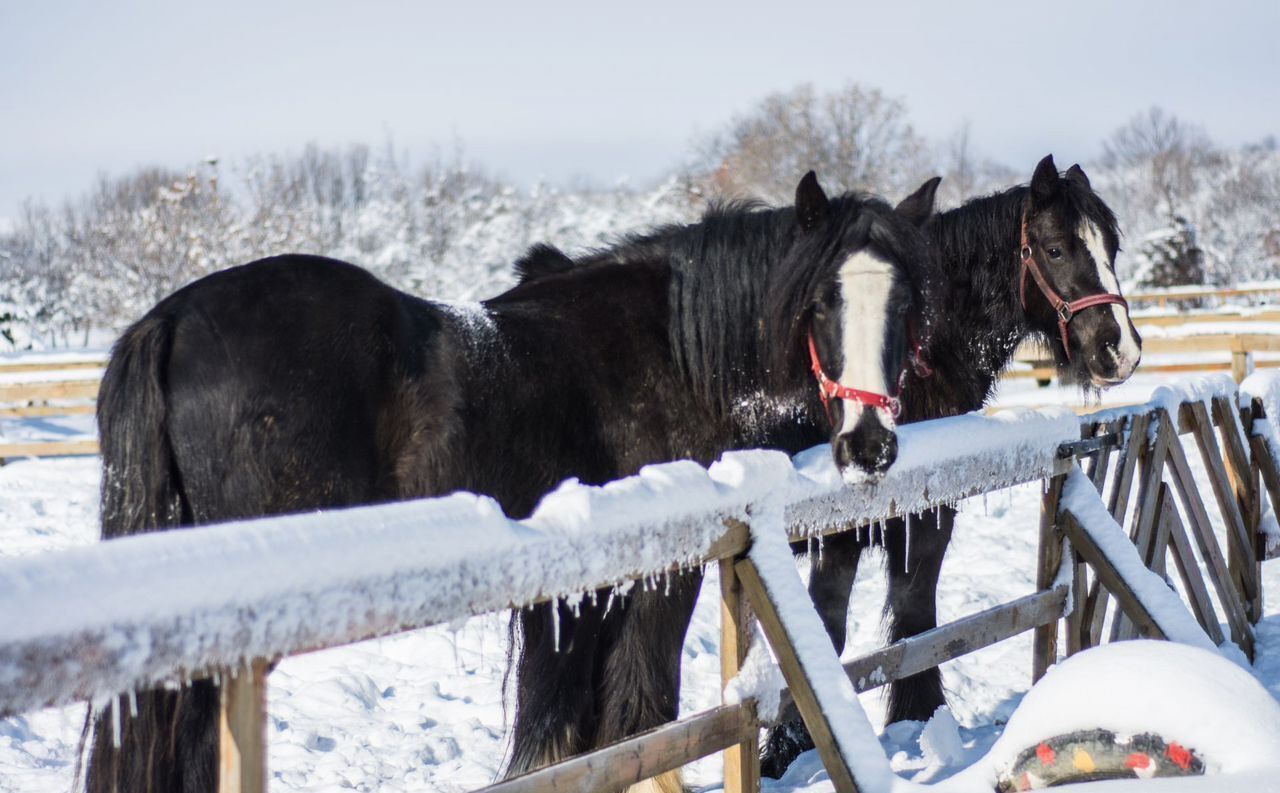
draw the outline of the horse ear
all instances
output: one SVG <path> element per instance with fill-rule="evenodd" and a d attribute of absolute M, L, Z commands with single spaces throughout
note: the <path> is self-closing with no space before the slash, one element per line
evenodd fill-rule
<path fill-rule="evenodd" d="M 942 180 L 941 176 L 935 176 L 927 181 L 913 193 L 904 199 L 896 206 L 895 211 L 916 226 L 923 226 L 933 213 L 937 188 Z"/>
<path fill-rule="evenodd" d="M 829 200 L 818 182 L 815 172 L 810 170 L 801 180 L 797 187 L 795 204 L 799 225 L 806 231 L 814 228 L 825 215 L 829 206 Z"/>
<path fill-rule="evenodd" d="M 1065 177 L 1073 181 L 1086 188 L 1091 189 L 1091 185 L 1087 176 L 1079 164 L 1074 164 L 1065 172 Z"/>
<path fill-rule="evenodd" d="M 1059 176 L 1051 153 L 1041 160 L 1035 169 L 1030 185 L 1033 202 L 1043 202 L 1053 197 L 1059 189 Z"/>

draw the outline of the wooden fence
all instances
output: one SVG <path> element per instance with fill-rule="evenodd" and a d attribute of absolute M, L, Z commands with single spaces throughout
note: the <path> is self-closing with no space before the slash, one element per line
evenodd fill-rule
<path fill-rule="evenodd" d="M 1160 308 L 1166 308 L 1171 304 L 1206 301 L 1220 304 L 1230 299 L 1253 298 L 1280 295 L 1280 281 L 1270 283 L 1246 283 L 1231 287 L 1175 287 L 1166 289 L 1129 292 L 1125 296 L 1130 305 L 1139 306 L 1146 304 L 1153 304 Z"/>
<path fill-rule="evenodd" d="M 1128 556 L 1162 572 L 1171 553 L 1194 616 L 1211 642 L 1225 638 L 1219 623 L 1248 655 L 1254 651 L 1253 627 L 1261 615 L 1262 502 L 1280 498 L 1280 478 L 1266 436 L 1247 433 L 1263 415 L 1260 400 L 1239 411 L 1234 390 L 1224 385 L 1204 404 L 1196 394 L 1170 413 L 1165 405 L 1137 406 L 1075 418 L 1029 415 L 1026 425 L 998 417 L 964 416 L 900 428 L 901 457 L 882 482 L 844 485 L 821 448 L 790 463 L 776 453 L 731 453 L 709 471 L 687 463 L 666 464 L 606 487 L 574 489 L 601 509 L 584 526 L 558 525 L 553 511 L 513 524 L 481 500 L 465 496 L 140 536 L 70 551 L 0 561 L 0 577 L 30 584 L 0 594 L 0 612 L 32 616 L 0 628 L 0 676 L 13 683 L 0 690 L 0 715 L 122 693 L 136 687 L 215 672 L 223 682 L 222 791 L 262 792 L 265 786 L 267 670 L 281 657 L 651 576 L 659 570 L 716 563 L 721 577 L 721 676 L 725 684 L 740 672 L 756 614 L 788 681 L 783 713 L 801 713 L 838 791 L 882 789 L 833 737 L 829 713 L 790 640 L 792 627 L 776 607 L 750 553 L 768 505 L 782 504 L 783 527 L 792 540 L 841 531 L 996 489 L 1044 479 L 1036 589 L 1028 595 L 891 645 L 843 665 L 853 689 L 860 691 L 911 675 L 1020 633 L 1035 631 L 1032 672 L 1036 679 L 1060 656 L 1059 629 L 1065 624 L 1065 655 L 1113 638 L 1175 634 L 1127 563 L 1063 494 L 1082 466 L 1110 515 L 1129 528 Z M 726 792 L 758 789 L 757 738 L 762 725 L 752 702 L 727 704 L 486 789 L 491 792 L 615 790 L 723 750 Z M 125 585 L 156 593 L 181 574 L 184 585 L 180 612 L 112 611 L 124 597 L 103 605 L 94 599 L 103 587 Z M 1179 438 L 1193 436 L 1226 529 L 1226 551 L 1220 544 Z M 649 505 L 645 521 L 609 520 L 613 495 L 628 496 L 640 489 Z M 280 576 L 280 570 L 324 569 L 315 555 L 341 556 L 344 583 Z M 464 535 L 474 539 L 455 560 L 431 533 L 435 525 L 455 544 Z M 541 566 L 535 560 L 584 559 L 603 555 L 610 561 L 578 567 Z M 295 610 L 311 615 L 298 625 L 266 618 Z M 376 565 L 341 543 L 357 534 Z M 42 614 L 92 614 L 89 624 L 50 619 Z M 1174 597 L 1161 581 L 1157 595 Z"/>
<path fill-rule="evenodd" d="M 31 360 L 17 359 L 0 361 L 0 419 L 49 417 L 91 414 L 94 410 L 102 370 L 106 361 L 105 354 L 88 353 L 82 355 L 66 354 Z M 12 458 L 98 454 L 97 439 L 84 438 L 68 440 L 28 441 L 6 441 L 0 433 L 0 464 Z"/>
<path fill-rule="evenodd" d="M 1258 368 L 1280 367 L 1280 360 L 1258 360 L 1256 353 L 1280 353 L 1280 334 L 1252 333 L 1205 333 L 1176 337 L 1144 337 L 1142 344 L 1143 355 L 1224 353 L 1230 357 L 1225 361 L 1199 361 L 1154 363 L 1144 360 L 1137 371 L 1144 373 L 1178 373 L 1216 371 L 1230 371 L 1232 378 L 1238 383 Z M 1010 379 L 1034 378 L 1041 386 L 1047 386 L 1057 374 L 1051 353 L 1036 342 L 1026 342 L 1015 354 L 1015 361 L 1030 367 L 1013 369 L 1005 373 L 1004 377 Z"/>

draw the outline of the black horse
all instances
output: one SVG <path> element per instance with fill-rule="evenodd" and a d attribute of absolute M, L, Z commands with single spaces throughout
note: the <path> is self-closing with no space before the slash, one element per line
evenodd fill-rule
<path fill-rule="evenodd" d="M 1133 327 L 1113 267 L 1120 237 L 1113 213 L 1091 187 L 1083 170 L 1075 164 L 1061 176 L 1049 155 L 1036 167 L 1030 184 L 969 201 L 961 207 L 934 216 L 925 227 L 930 244 L 945 273 L 936 296 L 940 312 L 929 324 L 927 365 L 909 371 L 903 394 L 903 421 L 910 422 L 979 410 L 1012 360 L 1015 348 L 1027 338 L 1042 338 L 1053 351 L 1062 379 L 1098 389 L 1122 382 L 1132 374 L 1141 356 L 1140 338 Z M 896 641 L 936 627 L 936 589 L 943 558 L 954 525 L 955 509 L 945 508 L 892 521 L 882 534 L 889 580 L 885 610 L 890 616 L 888 640 Z M 848 605 L 859 559 L 871 538 L 849 533 L 827 538 L 822 555 L 814 560 L 809 589 L 838 652 L 844 648 Z M 945 702 L 940 671 L 936 668 L 890 684 L 887 721 L 926 720 Z M 801 721 L 773 727 L 764 748 L 762 772 L 778 778 L 798 753 L 813 747 Z M 921 189 L 936 189 L 936 179 Z"/>
<path fill-rule="evenodd" d="M 597 484 L 636 472 L 644 464 L 681 458 L 709 463 L 727 449 L 762 446 L 796 451 L 829 439 L 838 464 L 882 472 L 897 455 L 890 399 L 907 353 L 905 318 L 917 307 L 930 260 L 920 226 L 931 208 L 908 203 L 897 212 L 879 200 L 850 195 L 829 200 L 810 173 L 799 184 L 795 208 L 768 210 L 735 205 L 710 210 L 699 224 L 667 227 L 576 261 L 542 246 L 517 263 L 521 283 L 501 296 L 472 307 L 429 302 L 393 290 L 354 265 L 297 254 L 264 260 L 206 277 L 166 298 L 121 336 L 104 376 L 97 409 L 103 459 L 102 522 L 104 538 L 263 515 L 468 491 L 494 496 L 511 516 L 527 516 L 541 496 L 569 476 Z M 665 606 L 641 593 L 602 619 L 564 619 L 559 645 L 539 674 L 521 674 L 515 757 L 522 764 L 581 749 L 675 716 L 675 675 L 667 668 L 656 678 L 639 678 L 628 657 L 677 648 L 687 620 L 658 619 L 653 644 L 635 647 L 611 644 L 623 619 Z M 217 683 L 202 679 L 179 690 L 149 690 L 113 701 L 97 718 L 87 778 L 92 793 L 208 793 L 217 786 Z M 549 608 L 526 612 L 524 646 L 536 660 L 552 648 Z M 816 360 L 824 373 L 862 391 L 840 391 L 825 405 L 809 370 Z M 673 587 L 673 602 L 690 601 L 696 575 Z"/>

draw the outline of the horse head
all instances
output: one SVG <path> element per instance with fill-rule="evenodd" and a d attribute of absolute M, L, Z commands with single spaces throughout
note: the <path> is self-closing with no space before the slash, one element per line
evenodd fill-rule
<path fill-rule="evenodd" d="M 1034 173 L 1023 212 L 1020 249 L 1020 301 L 1030 326 L 1048 335 L 1060 369 L 1076 381 L 1104 388 L 1124 381 L 1133 373 L 1141 358 L 1141 340 L 1133 325 L 1114 270 L 1119 235 L 1114 214 L 1094 192 L 1084 171 L 1076 164 L 1060 176 L 1051 155 L 1041 160 Z"/>
<path fill-rule="evenodd" d="M 920 303 L 920 287 L 912 277 L 915 262 L 929 256 L 920 227 L 931 212 L 937 180 L 930 181 L 895 210 L 880 200 L 848 195 L 829 200 L 811 171 L 800 181 L 796 195 L 796 240 L 784 269 L 808 272 L 800 300 L 792 299 L 792 349 L 801 349 L 801 359 L 815 384 L 830 431 L 833 456 L 841 471 L 852 468 L 872 477 L 882 474 L 897 458 L 896 418 L 899 412 L 898 393 L 913 346 L 907 318 Z"/>

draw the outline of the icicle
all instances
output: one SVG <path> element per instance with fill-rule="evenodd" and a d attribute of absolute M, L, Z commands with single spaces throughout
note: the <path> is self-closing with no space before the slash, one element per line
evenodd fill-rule
<path fill-rule="evenodd" d="M 113 701 L 110 706 L 112 713 L 112 733 L 113 747 L 117 749 L 121 748 L 121 717 L 120 715 L 121 709 L 119 701 Z"/>
<path fill-rule="evenodd" d="M 129 704 L 129 711 L 132 718 L 137 718 L 138 714 L 136 691 L 131 690 L 128 692 Z"/>
<path fill-rule="evenodd" d="M 910 555 L 911 521 L 910 514 L 903 521 L 905 551 L 904 556 L 904 562 L 903 573 L 907 575 L 910 571 L 910 567 L 909 563 Z"/>
<path fill-rule="evenodd" d="M 553 599 L 551 602 L 553 629 L 553 640 L 554 652 L 559 653 L 560 635 L 560 626 L 559 605 L 558 601 Z"/>
<path fill-rule="evenodd" d="M 671 581 L 672 577 L 669 571 L 664 576 L 665 587 L 664 592 L 664 597 L 670 596 L 671 585 Z"/>

